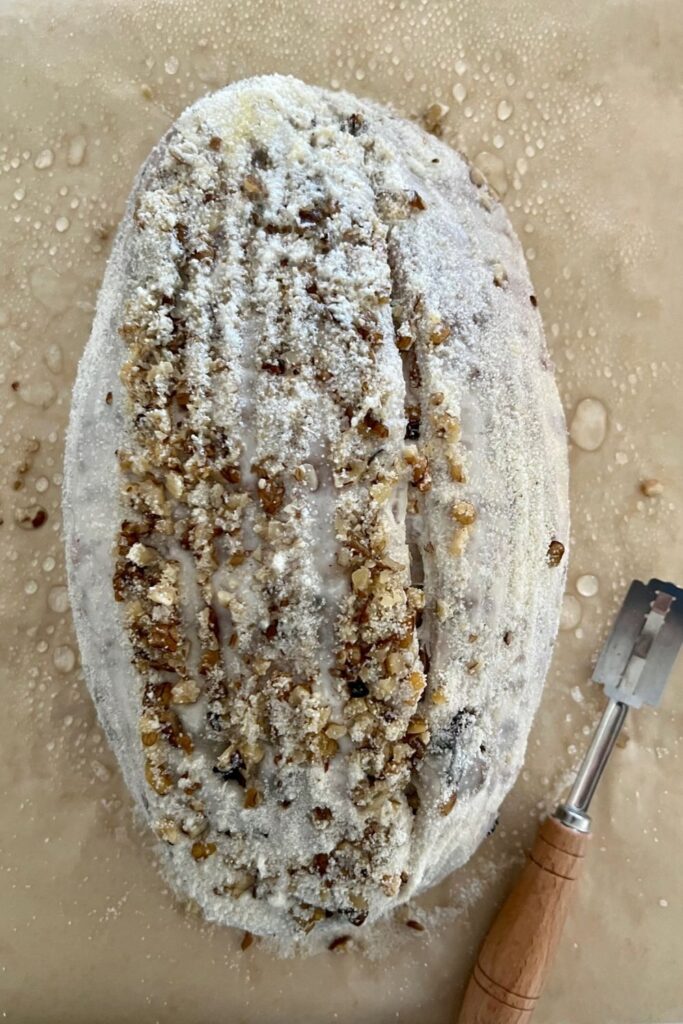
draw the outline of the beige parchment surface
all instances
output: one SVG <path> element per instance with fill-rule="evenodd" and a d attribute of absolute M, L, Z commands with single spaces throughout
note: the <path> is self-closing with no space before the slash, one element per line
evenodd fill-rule
<path fill-rule="evenodd" d="M 679 0 L 529 0 L 523 3 L 361 0 L 333 3 L 214 0 L 0 0 L 0 794 L 0 1013 L 10 1022 L 210 1024 L 449 1023 L 486 924 L 515 876 L 540 814 L 559 797 L 599 712 L 600 698 L 589 682 L 592 659 L 630 578 L 658 575 L 683 583 L 683 288 L 679 263 L 683 244 L 682 6 Z M 268 71 L 290 72 L 320 85 L 350 88 L 418 117 L 435 100 L 448 105 L 444 137 L 487 170 L 524 242 L 570 422 L 581 399 L 597 398 L 607 411 L 606 439 L 595 452 L 572 445 L 573 540 L 565 620 L 523 774 L 504 806 L 499 827 L 469 864 L 408 910 L 427 930 L 407 929 L 404 916 L 371 934 L 368 946 L 301 960 L 278 960 L 258 941 L 243 953 L 235 932 L 211 928 L 173 901 L 154 865 L 83 685 L 65 592 L 60 535 L 61 462 L 72 380 L 87 334 L 111 239 L 137 167 L 160 135 L 189 101 L 236 78 Z M 679 663 L 661 709 L 632 718 L 594 805 L 595 833 L 585 874 L 535 1024 L 657 1024 L 683 1021 L 683 664 Z M 638 486 L 649 477 L 662 481 L 662 493 L 646 498 Z"/>

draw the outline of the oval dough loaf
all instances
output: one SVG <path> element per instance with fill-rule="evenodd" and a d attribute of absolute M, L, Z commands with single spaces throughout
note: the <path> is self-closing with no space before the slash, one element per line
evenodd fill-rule
<path fill-rule="evenodd" d="M 208 919 L 294 940 L 312 930 L 322 939 L 376 918 L 467 860 L 488 830 L 520 767 L 557 627 L 567 539 L 565 427 L 525 262 L 503 209 L 460 156 L 404 119 L 368 102 L 277 76 L 245 80 L 199 101 L 182 115 L 142 167 L 116 240 L 74 393 L 67 451 L 65 517 L 71 596 L 87 681 L 129 788 L 158 837 L 174 887 L 198 902 Z"/>

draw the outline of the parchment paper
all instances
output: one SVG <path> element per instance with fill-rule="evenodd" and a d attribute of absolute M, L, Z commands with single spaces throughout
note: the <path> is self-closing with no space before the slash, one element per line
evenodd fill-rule
<path fill-rule="evenodd" d="M 451 1021 L 479 940 L 520 865 L 539 816 L 560 796 L 600 710 L 600 697 L 589 682 L 592 660 L 631 577 L 658 575 L 683 583 L 683 406 L 681 250 L 683 8 L 679 1 L 529 0 L 525 3 L 356 0 L 347 3 L 114 0 L 0 0 L 0 488 L 0 583 L 2 702 L 0 718 L 0 1012 L 11 1022 L 239 1024 Z M 354 948 L 305 960 L 278 960 L 257 941 L 243 953 L 238 933 L 208 927 L 169 895 L 132 820 L 130 805 L 82 682 L 64 588 L 59 512 L 62 450 L 73 375 L 86 338 L 111 238 L 134 174 L 155 141 L 189 101 L 236 78 L 266 71 L 290 72 L 318 84 L 346 87 L 418 116 L 436 100 L 449 106 L 443 136 L 483 167 L 500 191 L 527 251 L 569 421 L 583 398 L 598 399 L 607 411 L 606 438 L 596 451 L 572 446 L 573 546 L 565 621 L 523 774 L 501 813 L 500 825 L 469 865 L 369 938 L 369 952 Z M 595 802 L 592 848 L 557 961 L 533 1024 L 636 1024 L 683 1020 L 683 665 L 679 662 L 661 709 L 632 717 Z M 585 444 L 585 413 L 582 405 L 573 433 Z M 662 491 L 645 497 L 639 485 L 652 478 Z M 405 926 L 406 917 L 425 923 L 422 933 Z"/>

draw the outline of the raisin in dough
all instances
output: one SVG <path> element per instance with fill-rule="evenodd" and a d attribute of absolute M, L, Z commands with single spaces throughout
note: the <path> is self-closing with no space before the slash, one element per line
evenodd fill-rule
<path fill-rule="evenodd" d="M 459 155 L 412 124 L 371 103 L 274 75 L 238 82 L 187 109 L 147 160 L 136 182 L 108 265 L 92 333 L 78 372 L 67 444 L 65 518 L 71 597 L 87 682 L 131 793 L 158 837 L 172 885 L 198 903 L 208 919 L 292 940 L 313 930 L 321 939 L 378 917 L 467 861 L 488 830 L 519 770 L 557 628 L 568 530 L 565 427 L 524 258 L 502 207 Z"/>

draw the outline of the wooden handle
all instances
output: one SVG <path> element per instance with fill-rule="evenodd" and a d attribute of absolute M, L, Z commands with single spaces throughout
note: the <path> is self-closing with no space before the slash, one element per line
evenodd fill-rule
<path fill-rule="evenodd" d="M 547 975 L 564 926 L 574 882 L 580 871 L 589 836 L 564 825 L 551 816 L 541 825 L 527 863 L 518 882 L 496 918 L 483 944 L 467 988 L 457 1024 L 529 1024 Z"/>

